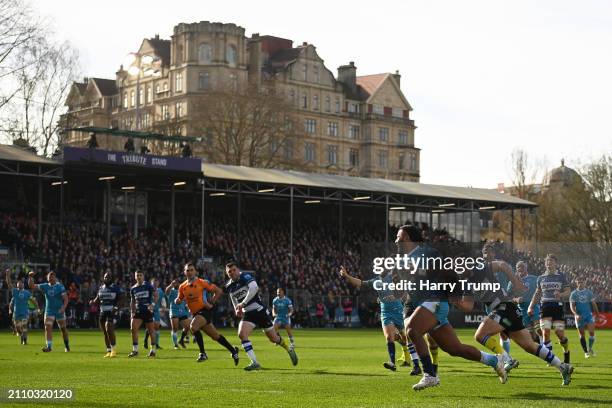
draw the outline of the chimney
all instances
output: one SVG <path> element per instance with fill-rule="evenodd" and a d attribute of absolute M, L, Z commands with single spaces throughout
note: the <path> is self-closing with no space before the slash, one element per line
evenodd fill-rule
<path fill-rule="evenodd" d="M 155 40 L 159 40 L 159 34 L 155 34 Z"/>
<path fill-rule="evenodd" d="M 401 84 L 401 76 L 398 69 L 397 71 L 396 69 L 395 74 L 392 74 L 394 78 L 397 83 L 398 86 L 402 85 Z"/>
<path fill-rule="evenodd" d="M 356 67 L 353 60 L 347 65 L 343 65 L 338 68 L 338 81 L 343 83 L 349 87 L 355 94 L 356 92 Z"/>

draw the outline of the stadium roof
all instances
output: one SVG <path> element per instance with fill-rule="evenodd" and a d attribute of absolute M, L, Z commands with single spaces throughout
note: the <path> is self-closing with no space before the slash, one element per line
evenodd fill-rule
<path fill-rule="evenodd" d="M 0 144 L 0 161 L 7 161 L 27 163 L 41 165 L 60 165 L 61 163 L 51 159 L 39 156 L 32 152 L 28 150 L 17 146 L 11 145 Z"/>
<path fill-rule="evenodd" d="M 269 184 L 350 190 L 364 192 L 371 192 L 412 196 L 427 198 L 434 198 L 504 204 L 514 207 L 537 207 L 535 203 L 489 189 L 438 185 L 394 180 L 345 176 L 311 173 L 289 170 L 266 169 L 227 165 L 202 163 L 202 171 L 205 177 L 210 178 L 236 181 L 265 183 Z"/>

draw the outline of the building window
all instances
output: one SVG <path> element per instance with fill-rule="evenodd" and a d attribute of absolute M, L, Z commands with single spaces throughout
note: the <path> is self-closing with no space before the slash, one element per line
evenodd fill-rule
<path fill-rule="evenodd" d="M 302 69 L 303 77 L 303 81 L 308 81 L 308 66 L 307 64 L 303 64 Z"/>
<path fill-rule="evenodd" d="M 401 108 L 393 108 L 392 111 L 392 115 L 393 117 L 402 118 L 403 116 L 403 109 Z"/>
<path fill-rule="evenodd" d="M 236 74 L 232 73 L 229 76 L 229 84 L 231 89 L 235 91 L 238 87 L 238 80 Z"/>
<path fill-rule="evenodd" d="M 320 81 L 320 74 L 318 65 L 313 67 L 314 81 L 315 83 L 319 83 Z"/>
<path fill-rule="evenodd" d="M 384 150 L 382 150 L 378 152 L 379 163 L 379 167 L 384 169 L 388 168 L 388 151 Z"/>
<path fill-rule="evenodd" d="M 208 90 L 209 88 L 209 73 L 207 72 L 201 72 L 199 73 L 198 82 L 198 86 L 199 90 Z"/>
<path fill-rule="evenodd" d="M 234 45 L 230 45 L 227 49 L 227 61 L 230 66 L 234 66 L 236 65 L 237 57 L 237 51 L 235 46 Z"/>
<path fill-rule="evenodd" d="M 159 94 L 161 91 L 160 85 L 158 84 L 156 84 L 155 89 L 156 94 Z"/>
<path fill-rule="evenodd" d="M 408 143 L 408 132 L 405 130 L 399 130 L 398 135 L 398 143 L 401 145 L 407 145 Z"/>
<path fill-rule="evenodd" d="M 313 98 L 313 110 L 319 110 L 319 99 L 318 95 L 314 95 Z"/>
<path fill-rule="evenodd" d="M 289 93 L 289 97 L 291 106 L 295 106 L 296 99 L 295 95 L 295 91 L 294 90 L 290 90 Z"/>
<path fill-rule="evenodd" d="M 398 158 L 398 169 L 403 170 L 405 167 L 404 160 L 405 162 L 405 154 L 402 152 L 400 152 Z"/>
<path fill-rule="evenodd" d="M 314 119 L 305 119 L 305 132 L 309 134 L 315 134 L 316 132 L 316 120 Z"/>
<path fill-rule="evenodd" d="M 335 103 L 335 111 L 336 113 L 340 113 L 340 111 L 341 103 L 339 98 L 336 98 Z"/>
<path fill-rule="evenodd" d="M 328 122 L 328 127 L 327 132 L 328 136 L 337 137 L 338 135 L 338 123 L 336 122 Z"/>
<path fill-rule="evenodd" d="M 183 88 L 183 77 L 182 73 L 176 73 L 175 76 L 175 91 L 178 92 L 182 92 Z"/>
<path fill-rule="evenodd" d="M 414 152 L 410 154 L 410 170 L 413 171 L 417 171 L 417 159 L 416 152 L 415 154 Z"/>
<path fill-rule="evenodd" d="M 379 128 L 379 138 L 381 142 L 387 142 L 389 137 L 389 128 L 384 127 L 380 127 L 382 128 Z"/>
<path fill-rule="evenodd" d="M 132 91 L 130 93 L 130 106 L 133 107 L 135 106 L 135 93 L 136 92 Z"/>
<path fill-rule="evenodd" d="M 331 98 L 328 96 L 326 96 L 325 101 L 325 110 L 326 112 L 330 112 L 331 110 Z"/>
<path fill-rule="evenodd" d="M 358 167 L 359 165 L 359 153 L 358 149 L 352 148 L 349 151 L 349 163 L 350 167 Z"/>
<path fill-rule="evenodd" d="M 177 102 L 175 105 L 175 117 L 179 118 L 183 116 L 183 108 L 182 110 L 183 105 L 182 102 Z"/>
<path fill-rule="evenodd" d="M 302 107 L 303 109 L 307 109 L 308 105 L 308 97 L 305 93 L 302 97 Z"/>
<path fill-rule="evenodd" d="M 353 140 L 357 140 L 359 139 L 359 135 L 360 129 L 359 125 L 350 125 L 349 127 L 348 138 Z"/>
<path fill-rule="evenodd" d="M 138 91 L 138 105 L 140 106 L 144 104 L 145 103 L 144 96 L 144 90 L 141 86 Z"/>
<path fill-rule="evenodd" d="M 148 86 L 146 90 L 146 102 L 147 104 L 151 104 L 153 99 L 152 94 L 152 87 L 150 86 Z"/>
<path fill-rule="evenodd" d="M 287 160 L 291 160 L 293 157 L 293 140 L 289 139 L 287 139 L 283 147 L 284 157 Z"/>
<path fill-rule="evenodd" d="M 304 154 L 304 158 L 306 162 L 314 162 L 315 160 L 315 144 L 310 142 L 306 142 L 305 145 Z"/>
<path fill-rule="evenodd" d="M 166 120 L 170 118 L 170 114 L 169 112 L 168 105 L 162 105 L 161 108 L 161 114 L 162 120 Z"/>
<path fill-rule="evenodd" d="M 335 165 L 337 164 L 338 146 L 336 145 L 328 145 L 327 148 L 327 160 L 329 165 Z"/>
<path fill-rule="evenodd" d="M 144 114 L 142 118 L 142 127 L 146 129 L 150 127 L 151 123 L 150 115 L 148 112 Z"/>
<path fill-rule="evenodd" d="M 163 89 L 164 93 L 166 91 L 168 91 L 168 84 L 169 83 L 165 82 L 163 84 Z"/>
<path fill-rule="evenodd" d="M 359 105 L 356 103 L 349 103 L 348 106 L 348 111 L 351 113 L 358 113 L 359 111 Z"/>
<path fill-rule="evenodd" d="M 123 106 L 124 108 L 128 108 L 128 93 L 126 92 L 124 92 L 123 97 Z"/>
<path fill-rule="evenodd" d="M 212 49 L 211 45 L 204 43 L 199 45 L 198 52 L 198 57 L 199 63 L 203 64 L 207 64 L 211 62 L 212 60 Z"/>
<path fill-rule="evenodd" d="M 378 104 L 374 104 L 373 107 L 373 113 L 382 115 L 383 113 L 384 115 L 384 109 L 383 105 Z"/>

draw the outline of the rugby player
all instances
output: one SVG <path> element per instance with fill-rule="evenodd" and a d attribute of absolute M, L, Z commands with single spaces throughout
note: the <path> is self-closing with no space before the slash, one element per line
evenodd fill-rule
<path fill-rule="evenodd" d="M 489 313 L 478 327 L 474 338 L 485 346 L 492 336 L 503 332 L 525 351 L 540 358 L 559 370 L 563 379 L 562 386 L 569 385 L 574 368 L 569 364 L 564 363 L 549 350 L 541 344 L 534 342 L 530 334 L 523 325 L 522 315 L 514 302 L 510 301 L 510 297 L 502 290 L 500 294 L 495 294 L 494 298 L 485 303 Z M 476 279 L 479 281 L 498 282 L 501 288 L 508 287 L 508 280 L 518 292 L 525 291 L 525 287 L 506 262 L 495 259 L 495 250 L 492 244 L 486 244 L 483 249 L 483 256 L 487 263 L 485 268 L 476 271 Z M 512 362 L 507 360 L 509 356 L 504 352 L 503 357 L 506 361 L 505 371 L 512 369 Z"/>
<path fill-rule="evenodd" d="M 115 328 L 118 318 L 118 307 L 120 299 L 123 293 L 122 289 L 113 282 L 112 275 L 108 269 L 103 277 L 103 285 L 101 285 L 95 298 L 90 301 L 90 304 L 100 304 L 99 324 L 103 334 L 107 353 L 103 356 L 106 358 L 112 358 L 117 357 Z"/>
<path fill-rule="evenodd" d="M 153 320 L 155 332 L 155 338 L 151 337 L 152 341 L 154 341 L 156 349 L 161 349 L 159 342 L 160 335 L 161 317 L 161 312 L 162 300 L 165 299 L 165 294 L 163 290 L 159 287 L 160 285 L 159 279 L 153 277 L 150 281 L 152 285 L 157 293 L 157 299 L 154 305 L 153 312 Z M 148 332 L 145 335 L 144 345 L 148 349 L 148 339 L 149 335 Z"/>
<path fill-rule="evenodd" d="M 211 338 L 227 349 L 230 353 L 235 365 L 239 363 L 238 348 L 231 345 L 224 336 L 220 335 L 213 324 L 212 317 L 212 310 L 216 302 L 223 292 L 220 288 L 204 279 L 198 278 L 196 269 L 193 263 L 190 262 L 185 265 L 184 270 L 186 280 L 179 286 L 178 293 L 175 303 L 180 305 L 184 300 L 193 317 L 190 323 L 190 329 L 199 347 L 200 351 L 197 362 L 201 362 L 207 360 L 201 330 L 202 330 Z M 204 292 L 213 293 L 209 302 L 206 298 Z"/>
<path fill-rule="evenodd" d="M 528 312 L 530 301 L 532 299 L 537 287 L 537 276 L 528 274 L 527 263 L 523 261 L 519 261 L 516 265 L 516 271 L 522 282 L 527 288 L 527 290 L 519 296 L 514 298 L 522 315 L 523 324 L 530 333 L 534 342 L 542 343 L 542 333 L 540 329 L 539 318 L 540 320 L 540 309 L 539 305 L 535 305 L 533 314 L 531 316 Z M 509 282 L 508 291 L 512 293 L 512 282 Z"/>
<path fill-rule="evenodd" d="M 570 286 L 564 274 L 557 269 L 557 257 L 553 254 L 548 254 L 545 260 L 546 272 L 542 275 L 538 276 L 536 290 L 528 308 L 528 313 L 533 316 L 536 312 L 536 305 L 541 301 L 541 311 L 540 324 L 543 334 L 544 346 L 552 351 L 553 347 L 550 337 L 550 332 L 553 327 L 555 332 L 564 351 L 564 362 L 569 364 L 570 358 L 569 341 L 565 334 L 565 329 L 564 310 L 562 301 L 570 296 Z"/>
<path fill-rule="evenodd" d="M 28 327 L 28 317 L 29 313 L 28 306 L 29 299 L 32 297 L 32 293 L 28 290 L 24 289 L 24 284 L 22 279 L 18 279 L 15 288 L 13 286 L 10 274 L 10 269 L 6 269 L 6 275 L 5 275 L 7 286 L 12 296 L 9 308 L 9 314 L 12 315 L 13 326 L 20 338 L 20 345 L 27 345 Z"/>
<path fill-rule="evenodd" d="M 178 349 L 180 344 L 182 348 L 186 348 L 185 343 L 185 338 L 190 328 L 189 313 L 184 303 L 176 303 L 175 301 L 178 296 L 180 283 L 178 279 L 174 279 L 168 286 L 165 291 L 168 300 L 169 308 L 169 314 L 171 326 L 171 336 L 175 350 Z M 178 341 L 178 332 L 179 328 L 182 328 L 181 337 Z"/>
<path fill-rule="evenodd" d="M 234 262 L 230 262 L 226 264 L 226 273 L 229 279 L 224 288 L 225 293 L 228 293 L 234 307 L 236 316 L 241 318 L 238 328 L 238 336 L 242 342 L 242 346 L 252 362 L 244 369 L 247 371 L 259 370 L 261 367 L 257 360 L 251 343 L 248 337 L 255 327 L 258 326 L 262 329 L 271 342 L 280 346 L 288 352 L 291 361 L 294 366 L 298 364 L 298 358 L 294 349 L 289 347 L 284 340 L 276 331 L 270 317 L 270 312 L 263 303 L 259 294 L 259 288 L 253 276 L 248 273 L 242 273 Z"/>
<path fill-rule="evenodd" d="M 593 292 L 585 287 L 585 282 L 583 278 L 579 277 L 576 281 L 577 289 L 572 292 L 570 296 L 570 306 L 571 310 L 574 315 L 577 329 L 579 333 L 580 343 L 585 354 L 585 358 L 594 357 L 593 345 L 595 341 L 595 323 L 593 317 L 593 311 L 599 313 L 597 304 L 595 303 Z M 589 331 L 588 349 L 585 338 L 585 328 Z"/>
<path fill-rule="evenodd" d="M 130 304 L 131 314 L 131 329 L 133 348 L 132 352 L 127 357 L 134 357 L 138 356 L 138 331 L 143 323 L 152 340 L 155 335 L 155 331 L 153 317 L 154 306 L 158 299 L 158 293 L 155 289 L 149 282 L 145 281 L 144 273 L 137 269 L 134 273 L 136 284 L 131 287 L 130 292 L 130 296 L 131 300 Z M 148 357 L 156 357 L 156 352 L 155 346 L 152 341 Z"/>
<path fill-rule="evenodd" d="M 357 288 L 364 286 L 377 291 L 377 299 L 380 304 L 381 314 L 380 314 L 382 329 L 384 335 L 387 341 L 387 349 L 389 357 L 389 362 L 383 363 L 383 367 L 396 372 L 395 345 L 396 335 L 399 335 L 399 341 L 406 353 L 407 351 L 407 340 L 404 331 L 404 322 L 402 317 L 403 305 L 401 299 L 404 293 L 389 290 L 383 284 L 394 283 L 394 275 L 392 272 L 384 273 L 378 276 L 368 280 L 361 280 L 350 275 L 344 266 L 340 267 L 340 276 L 346 280 L 353 286 Z M 414 368 L 410 375 L 418 375 L 422 373 L 417 358 L 414 362 Z"/>
<path fill-rule="evenodd" d="M 507 377 L 501 356 L 497 356 L 480 351 L 472 346 L 461 343 L 448 320 L 449 303 L 447 294 L 424 290 L 411 291 L 411 301 L 415 308 L 412 314 L 409 307 L 404 307 L 404 321 L 408 338 L 413 342 L 423 367 L 424 374 L 420 381 L 412 387 L 416 391 L 440 385 L 440 381 L 432 361 L 424 335 L 429 334 L 438 346 L 452 356 L 461 357 L 465 359 L 480 362 L 493 368 L 498 375 L 502 383 L 506 383 Z M 396 243 L 400 253 L 407 253 L 412 258 L 437 258 L 441 256 L 437 250 L 423 243 L 423 238 L 421 232 L 417 227 L 409 225 L 399 227 L 396 238 Z M 427 279 L 442 282 L 446 279 L 440 271 L 420 269 L 415 272 L 417 279 Z"/>
<path fill-rule="evenodd" d="M 64 285 L 58 281 L 55 272 L 51 271 L 47 274 L 47 283 L 37 284 L 34 282 L 35 272 L 31 271 L 29 274 L 28 287 L 32 290 L 39 290 L 43 292 L 45 297 L 45 313 L 44 317 L 46 338 L 46 346 L 41 350 L 44 352 L 52 352 L 52 347 L 53 323 L 56 322 L 62 333 L 66 352 L 70 351 L 68 331 L 67 332 L 65 311 L 68 303 L 68 297 Z"/>
<path fill-rule="evenodd" d="M 274 318 L 274 329 L 280 333 L 279 329 L 282 327 L 286 330 L 290 343 L 290 347 L 294 348 L 295 346 L 291 325 L 291 317 L 294 312 L 292 300 L 285 296 L 285 290 L 282 288 L 277 288 L 277 297 L 274 298 L 272 302 L 272 314 Z"/>

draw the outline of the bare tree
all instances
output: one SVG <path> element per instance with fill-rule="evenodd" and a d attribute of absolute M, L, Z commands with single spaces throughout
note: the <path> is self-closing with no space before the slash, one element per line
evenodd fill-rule
<path fill-rule="evenodd" d="M 259 87 L 252 85 L 242 87 L 234 86 L 225 86 L 198 96 L 190 102 L 190 125 L 195 134 L 206 135 L 205 149 L 211 161 L 219 163 L 267 168 L 273 167 L 290 168 L 298 168 L 302 163 L 294 158 L 296 141 L 303 129 L 294 110 L 283 96 L 275 93 L 273 87 L 264 84 Z"/>

